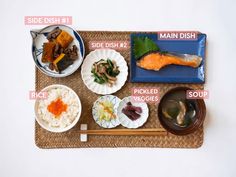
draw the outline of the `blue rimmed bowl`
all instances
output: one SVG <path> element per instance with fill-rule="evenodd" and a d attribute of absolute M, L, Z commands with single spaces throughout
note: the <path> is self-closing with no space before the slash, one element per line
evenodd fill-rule
<path fill-rule="evenodd" d="M 70 27 L 63 25 L 51 25 L 39 30 L 32 30 L 30 31 L 32 38 L 32 53 L 35 64 L 38 69 L 45 74 L 51 77 L 65 77 L 70 75 L 76 71 L 80 66 L 82 64 L 85 53 L 85 50 L 84 43 L 80 35 L 74 30 Z M 53 71 L 49 68 L 49 64 L 48 63 L 44 63 L 41 61 L 43 50 L 43 43 L 48 42 L 47 37 L 48 33 L 58 27 L 63 30 L 64 30 L 70 34 L 74 39 L 70 46 L 75 45 L 77 46 L 78 50 L 78 59 L 75 60 L 74 63 L 60 73 L 56 72 L 58 71 Z"/>

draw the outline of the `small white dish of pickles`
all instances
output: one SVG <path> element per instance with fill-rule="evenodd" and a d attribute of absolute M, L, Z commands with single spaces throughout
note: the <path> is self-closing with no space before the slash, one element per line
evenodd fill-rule
<path fill-rule="evenodd" d="M 119 104 L 117 112 L 118 112 L 119 122 L 120 120 L 121 125 L 127 128 L 137 128 L 141 126 L 147 121 L 149 114 L 149 110 L 146 102 L 135 102 L 132 100 L 132 96 L 130 96 L 122 99 L 122 100 Z"/>
<path fill-rule="evenodd" d="M 112 95 L 107 95 L 99 97 L 95 102 L 94 102 L 92 110 L 92 114 L 95 121 L 98 125 L 104 128 L 113 128 L 118 126 L 119 124 L 120 126 L 120 122 L 118 118 L 117 111 L 118 106 L 121 100 L 117 97 Z"/>
<path fill-rule="evenodd" d="M 137 128 L 141 126 L 147 121 L 149 114 L 149 110 L 147 104 L 144 102 L 133 102 L 131 96 L 127 97 L 126 97 L 121 100 L 117 97 L 113 95 L 106 95 L 98 98 L 94 103 L 92 110 L 92 114 L 95 121 L 98 125 L 104 128 L 112 128 L 116 127 L 121 124 L 123 126 L 127 128 Z"/>

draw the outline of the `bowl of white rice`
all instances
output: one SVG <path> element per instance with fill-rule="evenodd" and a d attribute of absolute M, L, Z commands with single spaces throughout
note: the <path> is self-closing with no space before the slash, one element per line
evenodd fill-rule
<path fill-rule="evenodd" d="M 50 85 L 41 90 L 41 92 L 47 93 L 47 97 L 43 99 L 37 99 L 35 102 L 35 111 L 36 119 L 40 126 L 47 130 L 51 132 L 64 132 L 70 129 L 76 125 L 80 118 L 81 112 L 82 109 L 80 100 L 77 94 L 70 88 L 66 86 L 62 85 Z"/>

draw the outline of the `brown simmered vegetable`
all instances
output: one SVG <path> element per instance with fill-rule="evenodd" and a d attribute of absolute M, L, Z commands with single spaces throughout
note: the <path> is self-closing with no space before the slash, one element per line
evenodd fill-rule
<path fill-rule="evenodd" d="M 53 63 L 55 70 L 59 72 L 60 73 L 64 70 L 69 66 L 74 63 L 73 62 L 70 58 L 67 58 L 69 57 L 65 54 L 60 54 L 60 56 L 53 61 Z"/>
<path fill-rule="evenodd" d="M 65 49 L 66 48 L 71 44 L 74 39 L 73 38 L 69 33 L 63 30 L 62 30 L 58 36 L 56 38 L 56 42 L 60 44 L 61 47 Z"/>
<path fill-rule="evenodd" d="M 48 66 L 50 70 L 55 70 L 60 73 L 74 62 L 74 60 L 78 59 L 78 49 L 76 45 L 71 46 L 72 41 L 74 40 L 72 36 L 67 32 L 58 27 L 53 30 L 47 34 L 47 38 L 49 42 L 45 42 L 43 45 L 43 50 L 42 59 L 41 59 L 43 63 L 49 63 L 49 66 Z M 59 58 L 61 59 L 59 61 L 58 57 Z M 62 56 L 63 53 L 63 58 Z"/>
<path fill-rule="evenodd" d="M 61 29 L 57 27 L 58 28 L 56 28 L 52 31 L 48 33 L 47 38 L 49 41 L 52 41 L 57 38 L 57 36 L 63 31 Z"/>
<path fill-rule="evenodd" d="M 53 42 L 46 42 L 48 43 L 44 43 L 43 46 L 42 62 L 44 63 L 48 62 L 52 62 L 54 59 L 53 55 L 54 53 L 55 45 L 57 45 Z"/>
<path fill-rule="evenodd" d="M 51 70 L 54 70 L 55 68 L 52 62 L 51 64 L 50 62 L 49 67 Z"/>
<path fill-rule="evenodd" d="M 78 56 L 77 50 L 78 50 L 75 44 L 74 46 L 73 44 L 72 48 L 68 48 L 64 50 L 64 53 L 68 55 L 70 59 L 75 60 L 79 57 Z"/>
<path fill-rule="evenodd" d="M 62 53 L 60 49 L 61 49 L 60 45 L 58 43 L 55 45 L 54 54 L 54 58 L 56 58 Z"/>

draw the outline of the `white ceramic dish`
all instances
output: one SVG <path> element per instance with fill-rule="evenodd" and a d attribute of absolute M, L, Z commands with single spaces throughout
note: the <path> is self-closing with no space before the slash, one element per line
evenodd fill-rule
<path fill-rule="evenodd" d="M 52 85 L 48 86 L 41 90 L 43 92 L 48 92 L 48 93 L 53 90 L 60 90 L 57 92 L 52 92 L 56 94 L 51 97 L 56 98 L 60 97 L 66 101 L 64 102 L 68 105 L 67 110 L 71 111 L 72 110 L 74 116 L 69 118 L 67 113 L 63 118 L 63 122 L 65 120 L 67 124 L 65 127 L 60 127 L 50 126 L 51 122 L 45 121 L 45 118 L 49 120 L 49 116 L 51 121 L 57 121 L 55 117 L 54 120 L 53 120 L 51 112 L 47 112 L 46 108 L 41 109 L 41 104 L 42 104 L 41 100 L 37 99 L 35 102 L 35 108 L 34 106 L 35 111 L 36 119 L 40 126 L 45 129 L 51 132 L 59 133 L 60 132 L 64 132 L 69 130 L 76 125 L 76 124 L 79 120 L 81 115 L 82 108 L 80 100 L 78 96 L 72 89 L 68 87 L 63 85 L 59 85 L 55 84 L 56 85 Z M 44 99 L 43 105 L 49 105 L 51 102 L 48 97 L 45 101 Z M 62 95 L 66 93 L 70 95 L 66 97 Z M 66 92 L 58 92 L 61 91 L 62 90 Z M 43 118 L 42 115 L 47 117 Z M 70 112 L 69 117 L 71 113 L 72 112 Z M 71 101 L 74 100 L 74 102 Z"/>
<path fill-rule="evenodd" d="M 82 63 L 85 53 L 85 49 L 83 41 L 79 34 L 76 31 L 69 27 L 64 25 L 52 25 L 44 28 L 40 30 L 31 30 L 32 40 L 33 40 L 32 47 L 32 53 L 34 60 L 35 64 L 40 71 L 41 71 L 45 74 L 52 77 L 65 77 L 72 74 L 73 73 L 79 68 Z M 53 30 L 58 27 L 69 33 L 74 39 L 70 46 L 75 45 L 76 45 L 78 49 L 78 53 L 79 57 L 74 62 L 74 63 L 60 73 L 51 70 L 48 63 L 44 63 L 41 61 L 43 50 L 43 43 L 48 42 L 47 38 L 47 34 Z"/>
<path fill-rule="evenodd" d="M 121 99 L 123 100 L 119 103 L 118 109 L 117 111 L 119 120 L 122 126 L 129 128 L 137 128 L 141 126 L 147 121 L 149 114 L 149 110 L 147 104 L 143 102 L 133 102 L 131 98 L 131 96 Z M 126 105 L 129 102 L 131 102 L 133 106 L 141 107 L 142 109 L 141 117 L 136 120 L 132 120 L 125 115 L 122 111 L 122 110 Z"/>
<path fill-rule="evenodd" d="M 112 95 L 105 95 L 100 97 L 94 102 L 92 110 L 92 114 L 95 121 L 98 125 L 104 128 L 113 128 L 121 124 L 120 123 L 120 122 L 117 115 L 117 109 L 119 104 L 121 100 L 117 97 Z M 99 118 L 99 111 L 101 110 L 101 106 L 98 104 L 105 101 L 110 101 L 114 106 L 113 108 L 116 118 L 109 121 L 103 120 L 105 119 L 101 120 Z"/>
<path fill-rule="evenodd" d="M 126 62 L 123 56 L 119 53 L 114 50 L 110 49 L 96 49 L 96 50 L 89 53 L 84 60 L 83 64 L 82 65 L 81 73 L 84 84 L 86 85 L 88 89 L 95 93 L 103 95 L 115 93 L 117 91 L 121 89 L 121 88 L 125 83 L 127 79 L 128 73 L 128 67 Z M 98 61 L 101 59 L 108 59 L 108 58 L 115 61 L 120 71 L 119 75 L 116 76 L 117 79 L 116 84 L 112 85 L 114 86 L 109 86 L 106 84 L 99 84 L 95 82 L 94 83 L 94 78 L 92 75 L 91 71 L 93 63 Z"/>

